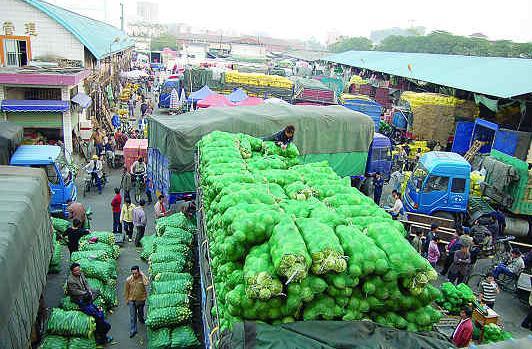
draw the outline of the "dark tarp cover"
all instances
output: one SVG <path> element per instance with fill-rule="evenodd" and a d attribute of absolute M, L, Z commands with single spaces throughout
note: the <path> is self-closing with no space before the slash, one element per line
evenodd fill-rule
<path fill-rule="evenodd" d="M 23 167 L 0 166 L 0 234 L 0 274 L 2 278 L 0 285 L 0 335 L 0 348 L 28 348 L 31 331 L 31 327 L 36 319 L 40 297 L 45 287 L 48 268 L 53 249 L 51 227 L 48 211 L 49 196 L 47 180 L 43 170 Z"/>
<path fill-rule="evenodd" d="M 346 349 L 350 348 L 363 349 L 388 349 L 392 348 L 411 349 L 445 349 L 454 347 L 444 336 L 434 332 L 424 333 L 414 333 L 383 326 L 370 321 L 299 321 L 291 323 L 278 325 L 271 325 L 264 323 L 253 322 L 237 323 L 231 333 L 221 338 L 220 348 L 227 349 L 303 349 Z"/>
<path fill-rule="evenodd" d="M 23 139 L 23 127 L 6 121 L 0 121 L 0 165 L 9 165 L 9 159 Z"/>
<path fill-rule="evenodd" d="M 291 124 L 295 126 L 296 130 L 294 141 L 302 156 L 309 154 L 323 154 L 356 152 L 367 153 L 373 137 L 374 129 L 373 121 L 367 115 L 347 109 L 341 106 L 325 106 L 321 107 L 267 104 L 255 106 L 244 106 L 236 108 L 209 108 L 183 114 L 178 116 L 158 115 L 149 119 L 149 146 L 157 149 L 168 158 L 170 169 L 180 172 L 193 170 L 195 144 L 205 135 L 216 130 L 237 133 L 243 133 L 258 137 L 268 136 Z"/>

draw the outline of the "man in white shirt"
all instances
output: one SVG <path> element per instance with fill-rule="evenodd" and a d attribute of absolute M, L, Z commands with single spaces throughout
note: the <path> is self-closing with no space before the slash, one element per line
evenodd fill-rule
<path fill-rule="evenodd" d="M 516 248 L 511 251 L 511 259 L 507 264 L 501 263 L 498 264 L 493 271 L 493 275 L 496 280 L 501 273 L 505 274 L 511 277 L 517 278 L 525 266 L 525 264 L 520 250 Z"/>

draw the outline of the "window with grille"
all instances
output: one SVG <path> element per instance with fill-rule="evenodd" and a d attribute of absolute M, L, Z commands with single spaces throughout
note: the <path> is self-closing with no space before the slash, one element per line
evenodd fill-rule
<path fill-rule="evenodd" d="M 28 61 L 27 50 L 27 42 L 24 40 L 8 39 L 4 39 L 4 50 L 5 64 L 8 66 L 23 66 L 27 65 Z"/>

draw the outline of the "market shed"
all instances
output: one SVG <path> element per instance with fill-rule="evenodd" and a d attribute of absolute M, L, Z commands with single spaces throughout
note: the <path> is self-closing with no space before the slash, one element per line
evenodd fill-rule
<path fill-rule="evenodd" d="M 50 219 L 48 213 L 48 205 L 49 197 L 47 180 L 44 171 L 39 169 L 4 166 L 0 166 L 0 230 L 0 272 L 3 277 L 0 287 L 0 315 L 0 348 L 28 348 L 30 343 L 30 335 L 37 316 L 40 297 L 45 287 L 49 263 L 52 255 L 53 245 Z"/>
<path fill-rule="evenodd" d="M 328 62 L 375 71 L 406 78 L 413 79 L 481 94 L 502 98 L 510 98 L 532 93 L 532 59 L 468 56 L 456 55 L 368 51 L 349 51 L 328 56 L 322 59 Z"/>

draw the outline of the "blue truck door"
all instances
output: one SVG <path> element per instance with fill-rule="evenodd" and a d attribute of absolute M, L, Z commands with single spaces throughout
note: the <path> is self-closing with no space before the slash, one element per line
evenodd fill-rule
<path fill-rule="evenodd" d="M 453 211 L 466 212 L 468 204 L 469 188 L 469 178 L 452 178 L 450 194 L 449 203 L 448 208 Z"/>
<path fill-rule="evenodd" d="M 423 186 L 423 190 L 422 197 L 420 201 L 420 207 L 425 214 L 431 214 L 437 211 L 448 211 L 449 186 L 450 178 L 445 176 L 434 175 L 430 175 L 426 180 Z"/>
<path fill-rule="evenodd" d="M 456 125 L 455 133 L 451 151 L 459 154 L 463 155 L 469 150 L 473 131 L 474 127 L 474 123 L 466 121 L 459 121 Z"/>
<path fill-rule="evenodd" d="M 518 133 L 499 129 L 496 134 L 493 146 L 492 148 L 509 155 L 514 156 L 517 146 L 519 137 Z"/>
<path fill-rule="evenodd" d="M 64 183 L 62 178 L 61 173 L 55 164 L 49 164 L 45 166 L 46 173 L 47 173 L 50 190 L 52 195 L 51 196 L 50 207 L 57 207 L 61 206 L 66 203 Z"/>

